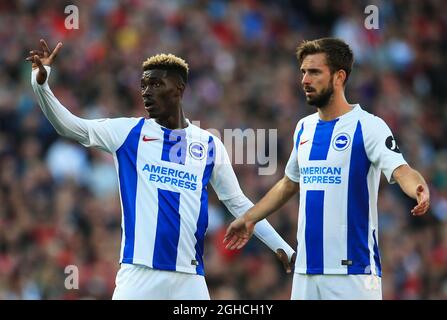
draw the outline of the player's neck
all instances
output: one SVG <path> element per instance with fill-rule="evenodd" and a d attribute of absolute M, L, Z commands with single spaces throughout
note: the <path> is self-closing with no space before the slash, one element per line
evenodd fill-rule
<path fill-rule="evenodd" d="M 352 105 L 347 102 L 344 95 L 334 95 L 327 105 L 323 108 L 318 108 L 319 118 L 324 121 L 330 121 L 335 119 L 349 112 L 353 109 Z"/>
<path fill-rule="evenodd" d="M 159 118 L 155 119 L 156 122 L 160 125 L 164 127 L 172 130 L 179 129 L 183 129 L 189 126 L 184 115 L 183 111 L 180 107 L 178 111 L 178 112 L 169 116 L 169 117 L 163 119 Z"/>

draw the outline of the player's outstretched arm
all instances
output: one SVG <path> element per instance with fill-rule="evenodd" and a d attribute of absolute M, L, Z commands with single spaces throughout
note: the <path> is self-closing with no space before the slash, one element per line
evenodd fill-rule
<path fill-rule="evenodd" d="M 417 171 L 413 169 L 408 165 L 402 165 L 395 169 L 393 173 L 393 177 L 399 185 L 404 192 L 410 197 L 416 200 L 418 204 L 410 211 L 414 215 L 421 215 L 425 214 L 428 210 L 430 205 L 430 196 L 429 189 L 424 179 L 421 174 Z"/>
<path fill-rule="evenodd" d="M 40 106 L 43 112 L 58 133 L 63 136 L 80 142 L 84 144 L 88 144 L 88 128 L 87 121 L 77 117 L 67 110 L 54 95 L 48 84 L 48 80 L 51 70 L 51 66 L 63 45 L 60 41 L 52 52 L 45 41 L 46 40 L 40 39 L 40 49 L 32 50 L 26 60 L 32 62 L 31 84 Z"/>
<path fill-rule="evenodd" d="M 298 192 L 299 188 L 299 184 L 291 180 L 285 175 L 255 206 L 250 209 L 242 216 L 233 221 L 228 228 L 224 238 L 224 242 L 229 250 L 236 249 L 240 249 L 246 244 L 252 235 L 257 222 L 265 218 L 275 211 L 282 207 L 292 196 Z"/>

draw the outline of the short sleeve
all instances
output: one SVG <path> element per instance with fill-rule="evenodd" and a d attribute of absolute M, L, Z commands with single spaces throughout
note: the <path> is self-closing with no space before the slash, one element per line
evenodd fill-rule
<path fill-rule="evenodd" d="M 368 121 L 363 121 L 362 125 L 366 127 L 365 146 L 366 152 L 372 164 L 381 170 L 386 177 L 389 183 L 395 183 L 392 174 L 396 168 L 407 163 L 403 157 L 396 141 L 388 125 L 380 118 L 373 115 L 371 119 L 365 119 Z"/>

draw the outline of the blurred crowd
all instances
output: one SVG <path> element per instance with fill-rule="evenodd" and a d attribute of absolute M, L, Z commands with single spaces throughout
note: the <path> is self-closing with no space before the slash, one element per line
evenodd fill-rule
<path fill-rule="evenodd" d="M 383 293 L 385 299 L 447 299 L 447 82 L 444 78 L 447 73 L 447 2 L 441 0 L 411 1 L 398 0 L 382 1 L 279 0 L 275 1 L 171 0 L 93 0 L 77 1 L 22 0 L 0 2 L 0 159 L 0 299 L 111 299 L 119 258 L 121 215 L 116 176 L 111 155 L 59 137 L 41 112 L 30 86 L 30 64 L 24 60 L 30 50 L 36 48 L 43 37 L 52 49 L 59 40 L 64 44 L 52 70 L 50 85 L 56 96 L 74 114 L 88 119 L 124 116 L 145 116 L 140 91 L 141 63 L 152 54 L 167 52 L 182 56 L 190 65 L 190 75 L 183 106 L 188 119 L 200 122 L 202 128 L 278 129 L 278 167 L 273 175 L 259 176 L 257 165 L 234 165 L 241 187 L 254 203 L 281 177 L 292 147 L 292 134 L 298 119 L 316 111 L 306 104 L 300 85 L 300 74 L 294 51 L 301 40 L 330 36 L 340 37 L 352 46 L 356 61 L 347 89 L 348 102 L 361 104 L 364 109 L 383 118 L 391 128 L 407 161 L 425 176 L 431 191 L 431 209 L 426 216 L 414 217 L 409 212 L 416 202 L 405 196 L 398 186 L 382 181 L 379 197 L 379 240 L 383 270 Z M 226 227 L 233 218 L 214 194 L 210 197 L 209 226 L 205 248 L 205 272 L 212 299 L 290 299 L 292 276 L 286 274 L 272 252 L 254 237 L 242 251 L 228 252 L 221 244 Z M 299 198 L 295 198 L 268 219 L 280 234 L 295 248 Z M 79 29 L 66 30 L 64 7 L 74 3 L 79 9 Z M 373 3 L 379 10 L 379 29 L 365 29 L 365 7 Z M 77 265 L 79 272 L 79 290 L 66 290 L 66 266 Z"/>

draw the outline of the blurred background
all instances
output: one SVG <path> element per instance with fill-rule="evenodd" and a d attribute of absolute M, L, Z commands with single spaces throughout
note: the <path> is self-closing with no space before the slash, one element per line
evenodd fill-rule
<path fill-rule="evenodd" d="M 440 0 L 414 1 L 332 1 L 180 0 L 176 1 L 116 0 L 55 1 L 51 0 L 0 1 L 0 178 L 0 299 L 111 299 L 119 258 L 121 214 L 116 175 L 111 155 L 60 138 L 41 112 L 30 86 L 30 65 L 24 59 L 43 37 L 52 49 L 59 40 L 65 43 L 53 68 L 50 82 L 53 92 L 72 113 L 85 118 L 129 116 L 145 116 L 140 94 L 141 63 L 148 57 L 159 52 L 169 52 L 183 57 L 190 65 L 190 79 L 184 100 L 184 110 L 190 120 L 200 121 L 202 128 L 278 129 L 278 167 L 274 175 L 259 177 L 257 165 L 234 165 L 242 188 L 252 201 L 257 201 L 281 177 L 292 147 L 292 134 L 298 119 L 316 111 L 307 105 L 299 84 L 300 74 L 294 51 L 302 40 L 330 36 L 340 37 L 353 47 L 356 61 L 347 89 L 348 100 L 383 118 L 391 128 L 407 161 L 424 175 L 431 189 L 431 210 L 426 216 L 414 217 L 409 213 L 415 202 L 404 195 L 397 186 L 382 181 L 379 198 L 379 240 L 383 270 L 383 294 L 385 299 L 447 299 L 447 80 L 447 2 Z M 255 237 L 241 252 L 228 252 L 221 245 L 224 232 L 232 216 L 214 195 L 210 197 L 209 226 L 205 248 L 206 277 L 212 299 L 290 299 L 292 276 L 286 274 L 272 252 Z M 280 234 L 295 248 L 298 211 L 298 197 L 268 219 Z M 78 5 L 80 17 L 79 30 L 66 30 L 64 8 L 70 4 Z M 66 290 L 64 285 L 66 265 L 78 265 L 80 279 L 79 290 Z M 368 30 L 364 27 L 365 7 L 374 3 L 379 9 L 379 30 Z"/>

